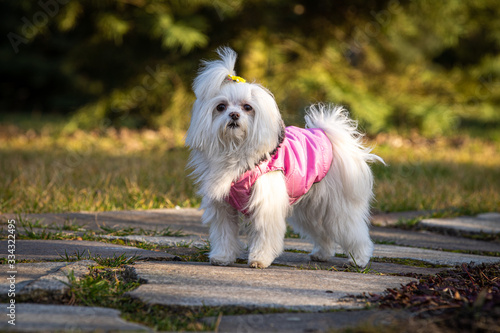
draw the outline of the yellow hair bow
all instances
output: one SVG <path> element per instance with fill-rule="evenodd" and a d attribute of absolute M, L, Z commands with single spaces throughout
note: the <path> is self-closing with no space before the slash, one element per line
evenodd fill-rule
<path fill-rule="evenodd" d="M 244 83 L 247 81 L 241 77 L 232 75 L 228 75 L 228 79 L 234 81 L 238 83 Z"/>

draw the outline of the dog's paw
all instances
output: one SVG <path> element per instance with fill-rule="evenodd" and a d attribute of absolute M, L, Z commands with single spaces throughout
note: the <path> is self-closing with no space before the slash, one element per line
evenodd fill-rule
<path fill-rule="evenodd" d="M 259 253 L 250 253 L 248 259 L 249 266 L 252 268 L 264 268 L 269 267 L 272 263 L 274 261 L 275 257 L 268 252 L 261 252 Z"/>
<path fill-rule="evenodd" d="M 327 262 L 330 258 L 332 255 L 333 254 L 319 247 L 315 247 L 311 253 L 310 252 L 309 256 L 312 261 L 323 262 Z"/>
<path fill-rule="evenodd" d="M 360 248 L 353 251 L 348 252 L 349 262 L 351 265 L 360 267 L 361 268 L 366 267 L 367 265 L 370 261 L 373 251 L 373 245 L 372 243 L 368 243 L 368 245 Z"/>
<path fill-rule="evenodd" d="M 312 261 L 321 262 L 327 262 L 329 260 L 330 256 L 323 255 L 319 253 L 312 254 L 312 252 L 309 256 Z"/>
<path fill-rule="evenodd" d="M 266 264 L 260 261 L 252 261 L 249 263 L 249 267 L 254 268 L 260 268 L 262 269 L 267 267 L 271 264 Z"/>
<path fill-rule="evenodd" d="M 370 260 L 370 257 L 357 257 L 353 258 L 350 258 L 348 262 L 349 264 L 350 265 L 355 267 L 364 268 L 366 267 Z"/>
<path fill-rule="evenodd" d="M 226 258 L 211 257 L 210 259 L 210 263 L 215 266 L 227 266 L 232 264 L 233 262 L 234 264 L 234 260 L 233 260 Z"/>

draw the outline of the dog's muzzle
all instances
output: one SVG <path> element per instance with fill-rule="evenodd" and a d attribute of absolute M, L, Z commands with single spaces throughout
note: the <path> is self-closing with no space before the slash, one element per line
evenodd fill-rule
<path fill-rule="evenodd" d="M 235 128 L 239 127 L 239 124 L 237 122 L 240 116 L 240 114 L 236 112 L 231 112 L 229 115 L 229 116 L 231 119 L 227 126 L 230 128 Z"/>

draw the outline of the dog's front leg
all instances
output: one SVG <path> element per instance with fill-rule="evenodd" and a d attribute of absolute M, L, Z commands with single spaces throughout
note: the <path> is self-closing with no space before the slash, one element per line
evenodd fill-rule
<path fill-rule="evenodd" d="M 272 263 L 274 259 L 282 253 L 284 245 L 284 237 L 286 230 L 286 217 L 290 206 L 284 176 L 280 171 L 268 173 L 262 176 L 255 182 L 249 204 L 249 210 L 251 213 L 251 218 L 249 238 L 249 266 L 255 268 L 263 268 L 268 267 Z"/>
<path fill-rule="evenodd" d="M 225 266 L 234 263 L 238 255 L 241 253 L 242 245 L 238 237 L 239 230 L 238 217 L 238 212 L 225 202 L 217 202 L 203 199 L 202 206 L 204 210 L 202 217 L 203 224 L 210 224 L 209 236 L 210 248 L 209 258 L 212 265 L 218 265 Z"/>

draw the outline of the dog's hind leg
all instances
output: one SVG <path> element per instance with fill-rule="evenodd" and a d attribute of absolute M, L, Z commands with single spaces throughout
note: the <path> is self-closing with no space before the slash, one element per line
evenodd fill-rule
<path fill-rule="evenodd" d="M 284 178 L 282 172 L 271 172 L 262 176 L 255 182 L 249 204 L 249 211 L 251 211 L 251 221 L 249 227 L 249 266 L 255 268 L 263 268 L 268 267 L 272 263 L 274 259 L 282 253 L 284 246 L 284 237 L 286 230 L 286 224 L 285 219 L 290 206 Z"/>
<path fill-rule="evenodd" d="M 322 239 L 318 238 L 313 238 L 314 243 L 314 247 L 312 251 L 309 256 L 312 261 L 327 262 L 335 253 L 335 243 L 331 241 L 331 239 Z M 329 237 L 325 235 L 326 237 L 321 237 L 324 238 Z"/>
<path fill-rule="evenodd" d="M 365 267 L 368 263 L 372 255 L 374 246 L 369 234 L 368 213 L 362 208 L 356 207 L 352 207 L 336 213 L 335 220 L 330 221 L 331 228 L 334 230 L 335 238 L 336 242 L 340 245 L 349 259 L 349 262 L 360 267 Z"/>
<path fill-rule="evenodd" d="M 293 216 L 288 220 L 295 230 L 308 239 L 313 243 L 314 247 L 310 255 L 310 259 L 314 261 L 319 261 L 323 262 L 328 261 L 329 258 L 335 254 L 336 245 L 334 241 L 334 237 L 330 228 L 325 228 L 323 220 L 326 218 L 325 213 L 324 202 L 312 202 L 309 198 L 315 198 L 315 188 L 313 187 L 306 197 L 302 201 L 298 202 L 294 209 Z M 319 201 L 323 201 L 320 197 Z"/>
<path fill-rule="evenodd" d="M 313 242 L 314 247 L 310 255 L 311 260 L 316 261 L 326 261 L 335 254 L 336 244 L 340 245 L 348 257 L 350 262 L 364 268 L 369 261 L 373 251 L 373 244 L 370 238 L 369 231 L 369 226 L 367 222 L 368 208 L 356 206 L 345 202 L 341 205 L 336 204 L 332 201 L 329 203 L 323 201 L 315 205 L 311 202 L 303 201 L 294 210 L 293 216 L 289 221 L 294 227 L 294 228 Z"/>

